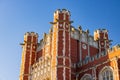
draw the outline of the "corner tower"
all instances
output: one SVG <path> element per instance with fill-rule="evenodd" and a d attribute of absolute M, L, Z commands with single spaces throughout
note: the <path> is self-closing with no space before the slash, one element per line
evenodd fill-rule
<path fill-rule="evenodd" d="M 106 51 L 109 47 L 109 43 L 108 32 L 106 29 L 99 29 L 95 31 L 94 32 L 94 40 L 98 42 L 98 46 L 100 54 L 102 51 Z"/>
<path fill-rule="evenodd" d="M 50 80 L 71 80 L 71 68 L 70 63 L 71 65 L 70 52 L 70 27 L 71 23 L 70 18 L 70 12 L 68 10 L 64 9 L 61 10 L 59 9 L 55 11 L 54 14 L 54 18 L 53 22 L 51 22 L 53 25 L 53 35 L 52 40 L 53 38 L 52 45 L 52 62 L 51 60 L 52 66 L 51 64 L 52 72 L 52 79 Z"/>
<path fill-rule="evenodd" d="M 22 52 L 22 58 L 20 71 L 20 75 L 19 80 L 29 80 L 30 72 L 30 67 L 34 64 L 36 56 L 35 52 L 36 52 L 38 40 L 38 34 L 33 32 L 27 32 L 26 34 L 25 32 L 24 38 L 24 42 L 21 44 L 23 49 Z"/>

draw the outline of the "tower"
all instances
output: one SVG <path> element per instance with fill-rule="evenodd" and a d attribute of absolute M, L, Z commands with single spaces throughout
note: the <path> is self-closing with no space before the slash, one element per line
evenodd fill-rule
<path fill-rule="evenodd" d="M 119 79 L 120 71 L 119 72 L 120 66 L 120 53 L 120 45 L 114 46 L 113 48 L 109 48 L 109 47 L 111 41 L 108 36 L 108 31 L 105 29 L 99 29 L 94 31 L 94 36 L 90 35 L 88 30 L 85 31 L 84 32 L 80 26 L 77 30 L 74 26 L 71 25 L 72 21 L 70 21 L 70 12 L 65 9 L 59 10 L 61 9 L 59 9 L 54 12 L 54 17 L 53 22 L 49 22 L 53 25 L 52 26 L 48 34 L 44 32 L 44 35 L 42 39 L 38 43 L 38 34 L 33 32 L 29 32 L 25 33 L 24 37 L 24 41 L 25 42 L 21 43 L 23 49 L 22 54 L 22 59 L 21 63 L 20 76 L 19 80 L 84 80 L 105 80 L 103 79 L 108 80 L 106 79 L 113 80 L 117 80 Z"/>
<path fill-rule="evenodd" d="M 97 29 L 99 30 L 94 31 L 94 40 L 98 42 L 98 46 L 100 54 L 102 51 L 107 51 L 105 50 L 109 48 L 109 44 L 108 31 L 105 29 Z"/>
<path fill-rule="evenodd" d="M 30 72 L 30 67 L 34 64 L 36 56 L 35 52 L 36 52 L 38 40 L 38 34 L 33 32 L 27 32 L 26 34 L 25 32 L 24 38 L 24 42 L 21 44 L 23 49 L 22 52 L 22 58 L 20 72 L 20 76 L 19 80 L 29 80 Z"/>
<path fill-rule="evenodd" d="M 51 68 L 52 70 L 51 69 L 52 73 L 51 72 L 52 79 L 50 80 L 71 80 L 71 68 L 70 63 L 71 65 L 70 52 L 70 23 L 71 25 L 70 16 L 70 12 L 68 10 L 64 9 L 61 10 L 59 9 L 55 11 L 54 14 L 54 21 L 50 23 L 54 24 L 53 25 L 53 34 L 52 41 L 53 39 L 52 44 L 52 59 L 51 63 L 52 63 Z"/>

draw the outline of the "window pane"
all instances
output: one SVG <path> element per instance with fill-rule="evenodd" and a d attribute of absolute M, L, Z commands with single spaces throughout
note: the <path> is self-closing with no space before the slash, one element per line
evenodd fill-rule
<path fill-rule="evenodd" d="M 102 74 L 102 79 L 105 80 L 113 80 L 113 75 L 112 71 L 108 70 L 110 69 L 106 69 L 102 72 L 101 76 Z"/>

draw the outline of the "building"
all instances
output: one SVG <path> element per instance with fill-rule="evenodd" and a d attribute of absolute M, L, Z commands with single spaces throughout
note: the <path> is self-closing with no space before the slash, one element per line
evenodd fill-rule
<path fill-rule="evenodd" d="M 38 34 L 33 32 L 29 32 L 25 33 L 24 37 L 24 41 L 25 42 L 21 43 L 23 49 L 22 52 L 22 59 L 21 63 L 20 76 L 19 80 L 120 80 L 120 45 L 112 46 L 114 47 L 110 48 L 110 41 L 112 40 L 109 40 L 108 31 L 105 29 L 99 29 L 94 31 L 94 36 L 89 35 L 89 30 L 83 31 L 80 25 L 77 30 L 76 28 L 75 28 L 71 25 L 73 21 L 70 20 L 70 12 L 65 9 L 59 10 L 61 9 L 59 9 L 54 12 L 54 18 L 53 22 L 50 22 L 52 25 L 51 29 L 50 29 L 48 34 L 44 33 L 43 40 L 42 38 L 39 42 L 38 39 Z"/>

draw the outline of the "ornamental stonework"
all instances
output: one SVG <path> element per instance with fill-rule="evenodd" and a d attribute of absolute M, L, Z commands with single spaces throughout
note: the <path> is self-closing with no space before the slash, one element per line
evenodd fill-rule
<path fill-rule="evenodd" d="M 22 55 L 21 60 L 20 73 L 19 80 L 120 80 L 120 46 L 119 44 L 112 47 L 110 47 L 111 41 L 109 38 L 108 30 L 104 29 L 99 29 L 95 30 L 93 35 L 89 35 L 89 30 L 84 31 L 80 25 L 77 29 L 72 25 L 73 21 L 71 21 L 71 14 L 69 10 L 63 9 L 61 10 L 59 9 L 54 12 L 53 21 L 54 22 L 50 22 L 52 26 L 49 31 L 49 33 L 45 33 L 43 34 L 43 38 L 40 40 L 38 40 L 38 34 L 34 32 L 26 32 L 24 36 L 24 40 L 21 44 L 22 48 Z"/>

